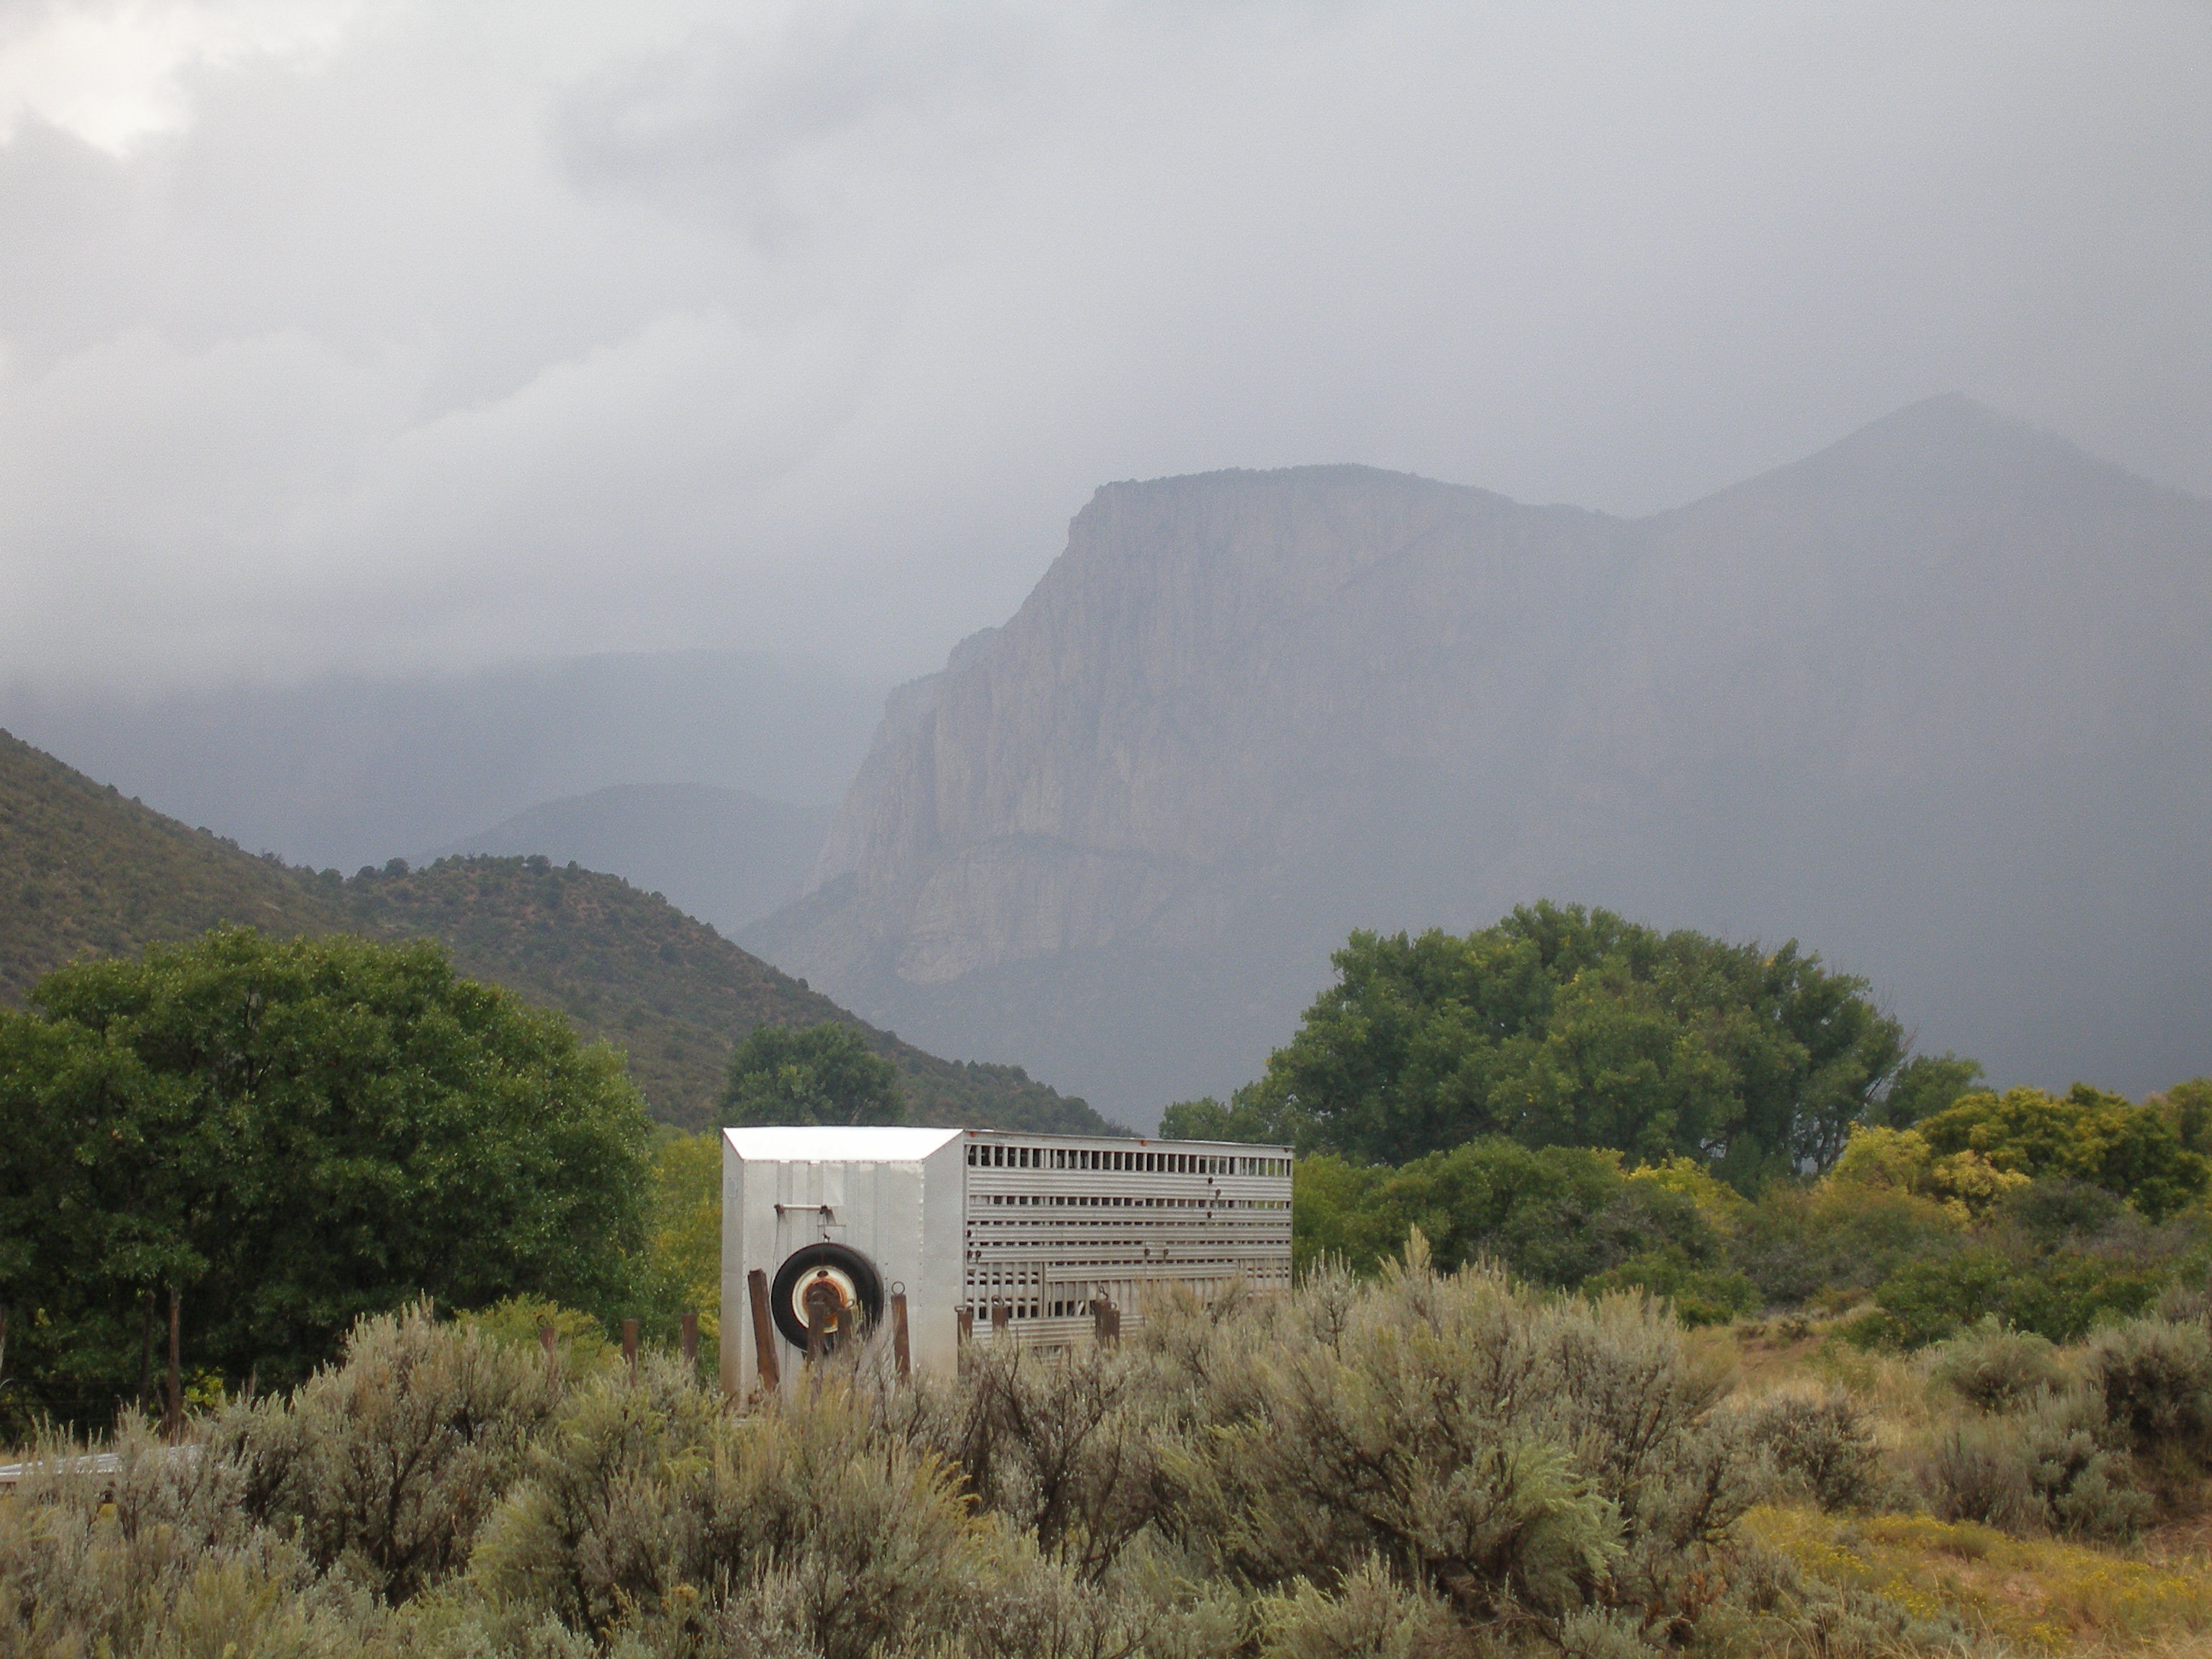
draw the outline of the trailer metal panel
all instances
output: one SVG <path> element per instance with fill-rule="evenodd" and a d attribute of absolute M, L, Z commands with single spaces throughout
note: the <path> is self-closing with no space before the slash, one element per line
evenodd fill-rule
<path fill-rule="evenodd" d="M 855 1252 L 908 1301 L 912 1359 L 918 1369 L 954 1364 L 963 1328 L 976 1341 L 1060 1346 L 1090 1336 L 1094 1304 L 1112 1303 L 1126 1322 L 1139 1322 L 1148 1292 L 1178 1283 L 1209 1300 L 1239 1282 L 1261 1293 L 1288 1289 L 1291 1280 L 1291 1150 L 1285 1146 L 1034 1134 L 1014 1131 L 774 1127 L 725 1131 L 722 1367 L 724 1387 L 743 1394 L 755 1382 L 746 1275 L 757 1269 L 771 1277 L 797 1249 L 831 1243 Z M 779 1369 L 787 1389 L 800 1371 L 799 1356 L 784 1341 Z"/>

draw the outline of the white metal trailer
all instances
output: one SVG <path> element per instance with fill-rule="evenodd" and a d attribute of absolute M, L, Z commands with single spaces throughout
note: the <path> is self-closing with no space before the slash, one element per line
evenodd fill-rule
<path fill-rule="evenodd" d="M 755 1387 L 764 1340 L 787 1387 L 804 1361 L 813 1291 L 827 1341 L 885 1316 L 893 1296 L 905 1297 L 911 1358 L 917 1368 L 951 1366 L 963 1340 L 1060 1346 L 1089 1336 L 1101 1301 L 1133 1323 L 1151 1288 L 1176 1281 L 1209 1298 L 1240 1279 L 1259 1291 L 1287 1289 L 1291 1280 L 1291 1149 L 1277 1146 L 934 1128 L 765 1127 L 724 1131 L 720 1365 L 723 1387 L 741 1395 Z M 756 1318 L 751 1275 L 760 1273 L 766 1322 Z"/>

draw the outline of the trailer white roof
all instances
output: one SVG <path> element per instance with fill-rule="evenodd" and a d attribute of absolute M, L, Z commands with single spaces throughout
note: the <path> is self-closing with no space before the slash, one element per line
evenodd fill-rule
<path fill-rule="evenodd" d="M 958 1128 L 864 1126 L 764 1126 L 725 1129 L 726 1140 L 742 1159 L 774 1162 L 919 1163 L 964 1133 Z"/>

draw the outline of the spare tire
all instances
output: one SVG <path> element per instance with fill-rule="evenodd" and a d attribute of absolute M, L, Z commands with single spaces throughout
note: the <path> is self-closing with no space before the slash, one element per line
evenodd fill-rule
<path fill-rule="evenodd" d="M 880 1278 L 868 1259 L 846 1245 L 818 1242 L 802 1248 L 786 1259 L 774 1277 L 770 1296 L 771 1313 L 779 1331 L 790 1344 L 803 1350 L 807 1345 L 808 1321 L 803 1297 L 816 1284 L 828 1285 L 836 1293 L 841 1313 L 827 1334 L 826 1346 L 831 1347 L 881 1318 L 884 1300 Z"/>

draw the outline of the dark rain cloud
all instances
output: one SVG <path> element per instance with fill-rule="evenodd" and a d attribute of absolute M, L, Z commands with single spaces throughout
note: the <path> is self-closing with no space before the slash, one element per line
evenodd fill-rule
<path fill-rule="evenodd" d="M 540 652 L 715 644 L 903 671 L 1018 604 L 1093 484 L 1108 478 L 1344 458 L 1627 512 L 1673 504 L 1795 456 L 1912 398 L 1960 388 L 2182 488 L 2212 492 L 2212 12 L 2189 3 L 1736 5 L 714 5 L 28 0 L 0 19 L 0 650 L 30 678 L 143 681 L 479 662 Z"/>

